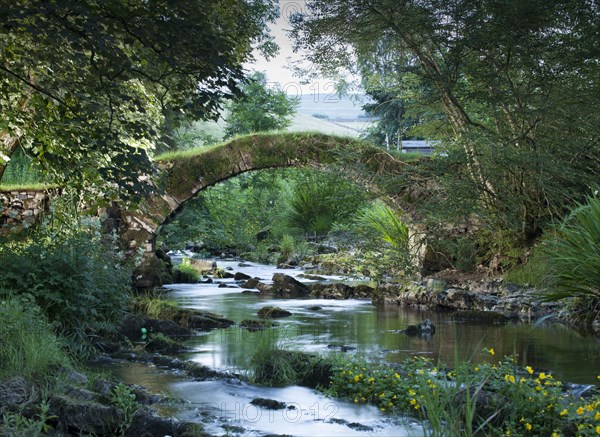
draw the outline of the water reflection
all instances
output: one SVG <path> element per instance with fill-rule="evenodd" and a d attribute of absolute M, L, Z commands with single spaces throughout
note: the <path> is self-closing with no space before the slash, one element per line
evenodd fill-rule
<path fill-rule="evenodd" d="M 218 288 L 218 284 L 170 285 L 171 296 L 187 307 L 215 312 L 237 322 L 256 317 L 259 309 L 267 305 L 275 305 L 292 312 L 293 316 L 280 320 L 279 337 L 287 340 L 289 348 L 313 352 L 330 353 L 329 345 L 345 345 L 357 348 L 352 353 L 364 355 L 369 359 L 398 362 L 411 355 L 424 354 L 451 366 L 456 360 L 495 361 L 506 355 L 517 356 L 518 363 L 552 371 L 557 377 L 571 382 L 595 384 L 600 373 L 600 343 L 597 338 L 582 335 L 562 325 L 550 324 L 535 327 L 520 322 L 501 325 L 453 322 L 449 313 L 413 310 L 394 306 L 375 307 L 369 301 L 353 300 L 277 299 L 254 295 L 242 294 L 240 289 Z M 252 353 L 258 337 L 268 333 L 262 332 L 252 333 L 236 327 L 219 330 L 191 339 L 189 344 L 194 350 L 185 357 L 215 368 L 244 368 L 247 357 Z M 276 270 L 296 277 L 301 270 L 277 270 L 270 266 L 255 265 L 240 268 L 232 262 L 226 265 L 267 282 Z M 430 337 L 411 337 L 399 332 L 412 324 L 417 324 L 428 317 L 436 327 L 436 334 Z M 481 353 L 482 348 L 492 348 L 497 352 L 494 357 Z"/>

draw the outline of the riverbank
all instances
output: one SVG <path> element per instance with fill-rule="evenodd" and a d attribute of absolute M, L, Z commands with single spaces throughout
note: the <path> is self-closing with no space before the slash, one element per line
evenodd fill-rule
<path fill-rule="evenodd" d="M 316 429 L 327 429 L 327 435 L 365 435 L 373 431 L 383 435 L 418 435 L 434 416 L 421 416 L 429 394 L 425 393 L 418 412 L 407 397 L 404 383 L 415 389 L 417 383 L 409 374 L 424 376 L 443 369 L 446 376 L 435 375 L 436 386 L 455 385 L 458 380 L 446 374 L 463 366 L 475 392 L 487 393 L 480 384 L 495 381 L 496 389 L 502 392 L 530 366 L 538 376 L 552 374 L 554 379 L 574 380 L 559 364 L 542 357 L 547 348 L 561 346 L 556 340 L 570 332 L 548 326 L 535 328 L 527 321 L 541 318 L 558 308 L 526 306 L 529 295 L 497 281 L 487 289 L 488 298 L 470 296 L 471 291 L 433 279 L 420 284 L 407 282 L 376 287 L 343 282 L 343 278 L 317 277 L 296 269 L 282 269 L 233 261 L 220 265 L 229 275 L 201 278 L 204 283 L 173 285 L 155 295 L 177 303 L 153 304 L 154 309 L 162 307 L 169 321 L 131 313 L 120 327 L 120 336 L 96 342 L 107 354 L 101 367 L 115 370 L 122 384 L 95 377 L 83 384 L 70 383 L 65 390 L 43 399 L 50 408 L 44 412 L 42 398 L 36 398 L 36 409 L 12 404 L 11 411 L 23 410 L 21 426 L 43 425 L 68 435 L 91 431 L 99 435 L 128 435 L 160 429 L 169 435 L 280 435 L 315 435 Z M 256 384 L 249 363 L 258 353 L 269 374 L 274 374 L 268 350 L 258 348 L 277 332 L 277 362 L 301 364 L 296 374 L 305 375 L 297 381 L 277 381 L 290 389 L 273 389 Z M 548 429 L 547 419 L 564 431 L 583 424 L 590 433 L 594 422 L 577 414 L 578 408 L 596 408 L 588 396 L 585 404 L 573 403 L 578 407 L 560 416 L 562 410 L 549 412 L 543 422 L 505 420 L 514 436 L 528 423 L 535 429 Z M 382 395 L 364 392 L 370 385 L 354 384 L 374 378 L 375 386 L 394 387 L 378 377 L 393 369 L 403 378 L 398 390 Z M 577 348 L 591 349 L 594 343 L 570 333 L 564 340 L 580 373 L 586 368 Z M 399 372 L 413 356 L 424 356 L 428 364 L 424 374 Z M 291 429 L 288 419 L 313 413 L 315 405 L 335 405 L 316 422 L 312 418 L 298 420 Z M 430 318 L 437 331 L 410 335 L 407 328 L 426 318 Z M 354 366 L 368 369 L 352 376 L 353 392 L 342 390 L 339 384 Z M 284 406 L 283 411 L 253 404 L 254 399 L 269 399 Z M 469 395 L 474 407 L 483 417 L 486 407 L 483 397 Z M 121 429 L 112 428 L 110 432 L 98 427 L 98 416 L 108 426 L 121 419 Z M 138 387 L 144 385 L 167 395 L 150 396 Z M 465 425 L 465 410 L 457 410 L 454 422 Z M 129 411 L 127 430 L 123 428 L 123 408 Z M 478 380 L 475 368 L 488 370 L 482 380 Z M 314 391 L 316 385 L 324 387 L 329 398 Z M 156 417 L 156 412 L 167 413 L 179 420 Z M 399 414 L 405 424 L 386 422 Z M 136 303 L 134 309 L 147 312 L 150 306 Z M 519 334 L 507 343 L 500 339 L 507 334 Z M 535 391 L 534 380 L 526 379 L 525 387 Z M 449 367 L 454 355 L 465 362 Z M 139 377 L 147 374 L 166 383 L 160 383 Z M 545 331 L 552 343 L 539 343 Z M 257 424 L 251 421 L 250 412 L 261 417 Z M 319 368 L 319 378 L 305 376 Z M 17 415 L 1 426 L 15 425 Z M 369 365 L 360 364 L 361 356 L 369 357 Z M 515 351 L 519 356 L 508 364 L 507 360 Z M 510 363 L 513 373 L 502 374 Z M 362 337 L 352 337 L 358 326 Z M 102 394 L 96 387 L 109 387 Z M 313 387 L 300 389 L 297 384 Z"/>

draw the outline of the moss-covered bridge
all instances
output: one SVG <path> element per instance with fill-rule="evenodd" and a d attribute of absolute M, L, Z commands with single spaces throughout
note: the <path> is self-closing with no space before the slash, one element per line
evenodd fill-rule
<path fill-rule="evenodd" d="M 160 171 L 154 182 L 158 190 L 133 210 L 123 211 L 116 209 L 107 209 L 106 217 L 118 227 L 123 245 L 133 251 L 143 248 L 145 253 L 139 272 L 137 286 L 153 286 L 158 279 L 151 273 L 158 271 L 158 260 L 153 252 L 156 236 L 163 224 L 167 223 L 180 211 L 184 204 L 204 189 L 227 179 L 248 171 L 281 167 L 327 166 L 337 172 L 343 177 L 359 181 L 368 190 L 375 190 L 388 197 L 400 207 L 399 197 L 392 194 L 402 191 L 402 186 L 390 186 L 390 182 L 399 179 L 384 176 L 405 174 L 407 163 L 399 160 L 384 151 L 357 140 L 314 133 L 276 133 L 272 134 L 257 134 L 236 138 L 215 148 L 177 153 L 157 159 L 157 165 Z"/>

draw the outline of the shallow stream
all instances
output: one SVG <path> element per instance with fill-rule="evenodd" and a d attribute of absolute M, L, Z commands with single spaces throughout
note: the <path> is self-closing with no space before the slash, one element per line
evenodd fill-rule
<path fill-rule="evenodd" d="M 221 279 L 212 284 L 176 285 L 168 286 L 170 297 L 180 302 L 183 307 L 204 310 L 219 314 L 238 323 L 245 319 L 257 319 L 257 310 L 268 305 L 278 306 L 291 312 L 293 316 L 278 320 L 278 337 L 290 349 L 326 354 L 343 345 L 351 349 L 347 354 L 363 356 L 369 360 L 391 362 L 399 362 L 410 355 L 421 354 L 451 366 L 456 360 L 495 361 L 506 355 L 516 356 L 519 363 L 551 372 L 561 380 L 579 384 L 597 384 L 600 371 L 600 342 L 597 338 L 584 336 L 562 325 L 554 324 L 533 325 L 522 323 L 498 324 L 458 323 L 451 319 L 451 313 L 419 311 L 396 307 L 376 307 L 366 300 L 281 299 L 242 293 L 240 288 L 217 288 L 220 282 L 236 285 L 232 279 Z M 384 414 L 375 408 L 325 397 L 314 390 L 295 386 L 282 388 L 261 387 L 239 382 L 235 379 L 195 382 L 164 370 L 131 363 L 122 363 L 114 369 L 122 379 L 187 401 L 170 411 L 178 418 L 201 423 L 210 434 L 256 436 L 274 434 L 301 436 L 350 435 L 423 435 L 420 426 L 409 420 Z M 242 372 L 258 341 L 265 332 L 250 332 L 235 326 L 227 329 L 215 330 L 189 339 L 186 345 L 193 348 L 181 357 L 216 369 Z M 279 270 L 274 267 L 254 264 L 240 268 L 237 261 L 220 261 L 219 267 L 230 268 L 269 283 L 275 271 L 296 277 L 304 272 L 300 270 Z M 428 337 L 410 337 L 398 331 L 429 318 L 436 327 L 435 335 Z M 264 410 L 249 403 L 257 397 L 273 399 L 289 404 L 286 410 Z M 481 352 L 483 348 L 495 349 L 494 358 Z"/>

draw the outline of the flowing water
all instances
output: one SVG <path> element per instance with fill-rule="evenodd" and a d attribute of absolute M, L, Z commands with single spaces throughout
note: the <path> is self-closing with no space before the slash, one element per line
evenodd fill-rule
<path fill-rule="evenodd" d="M 581 384 L 595 384 L 600 373 L 600 342 L 596 338 L 584 336 L 561 325 L 549 324 L 535 327 L 525 323 L 511 323 L 502 325 L 467 323 L 458 323 L 452 320 L 449 313 L 419 311 L 390 306 L 376 307 L 364 300 L 280 299 L 252 294 L 242 294 L 240 288 L 217 288 L 220 282 L 235 285 L 233 280 L 222 279 L 213 284 L 173 285 L 168 287 L 170 297 L 180 302 L 183 307 L 209 311 L 237 322 L 247 319 L 257 319 L 257 311 L 266 305 L 278 306 L 291 312 L 293 316 L 279 320 L 278 337 L 291 349 L 326 354 L 343 345 L 349 349 L 348 355 L 359 355 L 374 361 L 399 362 L 409 356 L 421 354 L 450 365 L 458 360 L 491 361 L 507 355 L 516 356 L 521 364 L 550 371 L 561 380 Z M 403 418 L 388 416 L 373 407 L 327 398 L 314 390 L 295 386 L 282 388 L 261 387 L 240 382 L 236 379 L 195 382 L 161 370 L 136 364 L 122 364 L 116 371 L 125 381 L 146 386 L 154 391 L 163 392 L 186 401 L 171 412 L 181 419 L 203 423 L 208 432 L 217 435 L 232 434 L 254 436 L 270 434 L 303 435 L 422 435 L 420 426 Z M 243 371 L 263 331 L 253 333 L 235 326 L 227 329 L 215 330 L 189 339 L 187 344 L 192 349 L 181 357 L 221 370 Z M 297 277 L 302 270 L 278 270 L 271 266 L 253 264 L 242 268 L 237 261 L 221 261 L 218 266 L 242 272 L 268 283 L 276 271 Z M 436 327 L 435 335 L 427 337 L 410 337 L 398 331 L 429 318 Z M 256 407 L 249 402 L 256 397 L 274 399 L 288 404 L 288 409 L 272 411 Z M 480 351 L 485 347 L 496 351 L 494 358 Z"/>

